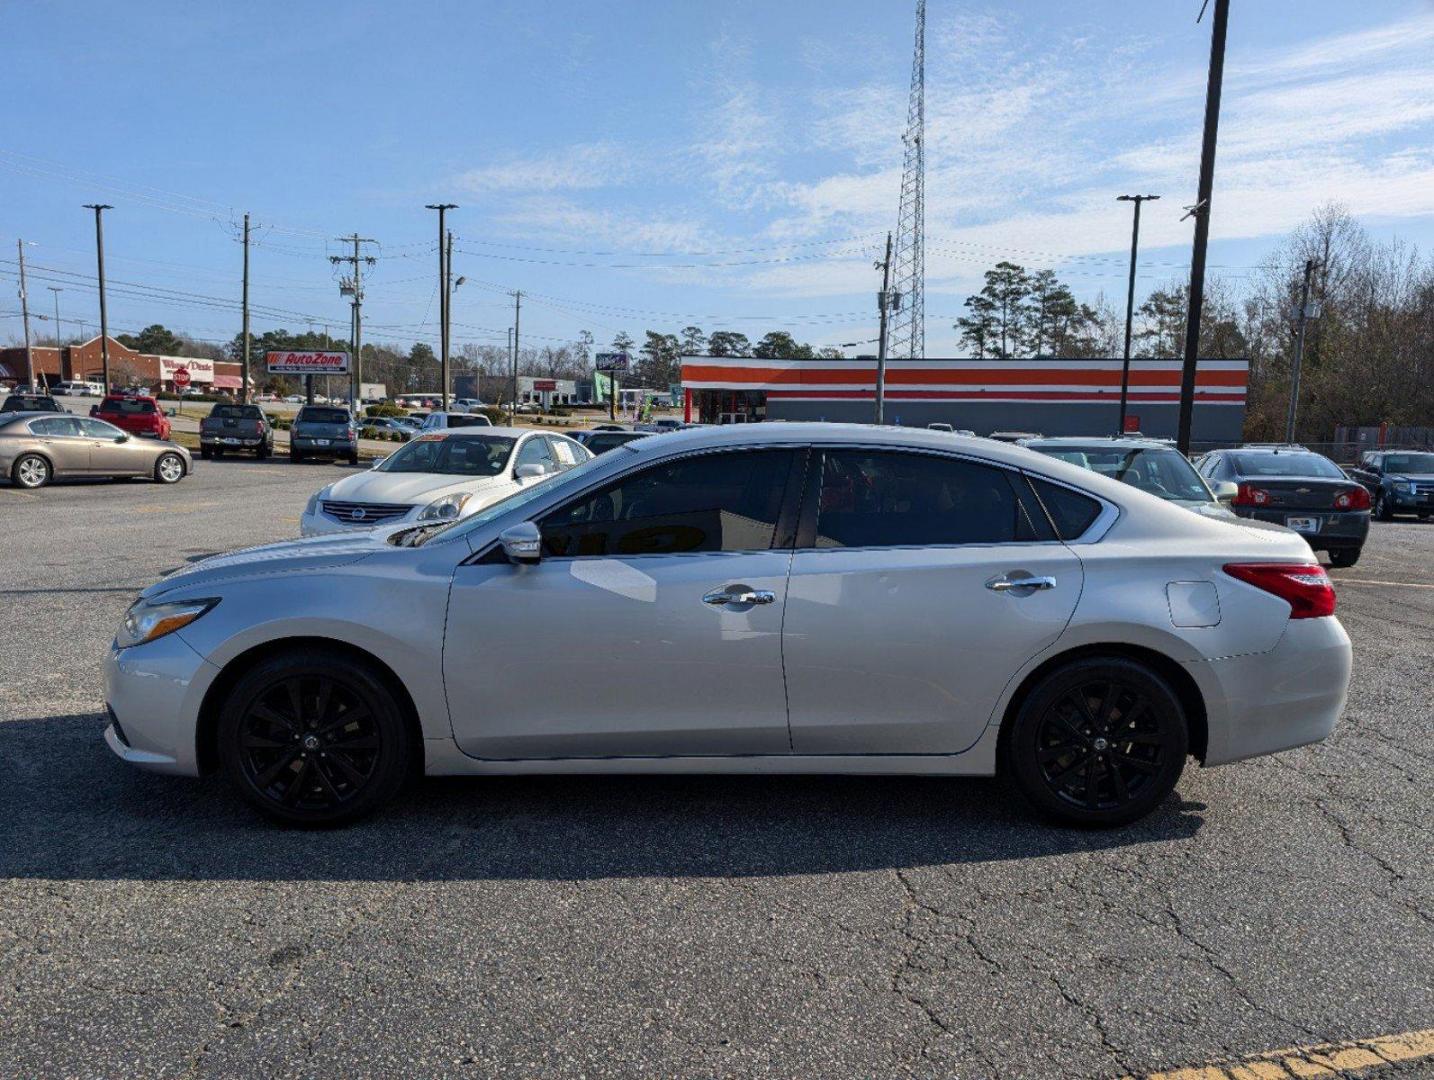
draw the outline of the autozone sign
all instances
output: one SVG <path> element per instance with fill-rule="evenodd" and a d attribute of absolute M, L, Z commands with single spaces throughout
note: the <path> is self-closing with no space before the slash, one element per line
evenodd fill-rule
<path fill-rule="evenodd" d="M 268 351 L 266 355 L 266 367 L 270 374 L 304 375 L 313 374 L 333 375 L 349 373 L 349 354 L 345 352 L 313 351 Z"/>

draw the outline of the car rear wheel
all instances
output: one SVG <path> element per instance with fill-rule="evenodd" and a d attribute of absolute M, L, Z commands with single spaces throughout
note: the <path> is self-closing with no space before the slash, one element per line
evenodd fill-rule
<path fill-rule="evenodd" d="M 1188 726 L 1178 698 L 1166 682 L 1147 667 L 1125 658 L 1079 659 L 1046 675 L 1026 696 L 1005 740 L 1005 763 L 1021 792 L 1041 811 L 1060 820 L 1084 825 L 1117 826 L 1145 816 L 1171 793 L 1182 772 L 1188 748 Z"/>
<path fill-rule="evenodd" d="M 219 754 L 224 772 L 248 801 L 266 815 L 284 823 L 303 826 L 335 825 L 359 819 L 393 797 L 401 787 L 411 765 L 411 745 L 398 702 L 383 681 L 358 660 L 318 650 L 296 650 L 263 662 L 240 678 L 223 705 L 219 725 Z"/>
<path fill-rule="evenodd" d="M 289 454 L 290 462 L 295 464 L 300 463 L 304 460 L 303 454 L 299 451 L 291 448 Z"/>
<path fill-rule="evenodd" d="M 185 473 L 185 467 L 182 459 L 179 455 L 171 453 L 164 453 L 157 459 L 154 468 L 154 479 L 158 482 L 164 484 L 173 484 L 182 479 Z"/>
<path fill-rule="evenodd" d="M 215 452 L 209 448 L 201 447 L 201 458 L 204 460 L 210 460 Z"/>
<path fill-rule="evenodd" d="M 1362 549 L 1345 549 L 1343 550 L 1333 550 L 1329 552 L 1330 564 L 1334 567 L 1352 567 L 1358 562 Z"/>
<path fill-rule="evenodd" d="M 42 487 L 52 479 L 52 468 L 45 458 L 37 454 L 26 454 L 18 458 L 12 465 L 11 476 L 13 482 L 21 488 L 34 489 Z"/>

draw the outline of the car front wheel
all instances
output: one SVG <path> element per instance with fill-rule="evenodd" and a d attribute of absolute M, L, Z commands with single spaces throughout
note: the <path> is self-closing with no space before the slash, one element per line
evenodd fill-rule
<path fill-rule="evenodd" d="M 327 826 L 351 822 L 371 812 L 399 792 L 411 765 L 411 746 L 398 702 L 383 681 L 361 662 L 342 655 L 302 648 L 264 661 L 240 678 L 222 707 L 218 731 L 220 758 L 225 773 L 248 801 L 272 819 L 298 826 Z"/>
<path fill-rule="evenodd" d="M 154 469 L 154 479 L 158 482 L 164 484 L 175 484 L 185 475 L 185 468 L 183 460 L 176 454 L 167 453 L 161 455 L 156 461 Z"/>
<path fill-rule="evenodd" d="M 1373 516 L 1378 520 L 1384 522 L 1392 521 L 1394 517 L 1394 509 L 1391 501 L 1383 490 L 1376 494 L 1373 509 Z"/>
<path fill-rule="evenodd" d="M 1026 696 L 1005 739 L 1005 766 L 1021 791 L 1038 809 L 1059 820 L 1084 825 L 1117 826 L 1145 816 L 1171 793 L 1183 770 L 1189 740 L 1186 718 L 1177 696 L 1160 676 L 1141 664 L 1128 659 L 1112 657 L 1077 660 L 1046 675 Z"/>

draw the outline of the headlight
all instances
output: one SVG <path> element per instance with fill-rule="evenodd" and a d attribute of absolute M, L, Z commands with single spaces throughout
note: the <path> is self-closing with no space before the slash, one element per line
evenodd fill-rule
<path fill-rule="evenodd" d="M 470 493 L 460 493 L 443 497 L 431 503 L 422 510 L 418 517 L 417 521 L 452 521 L 459 517 L 460 513 L 470 497 Z"/>
<path fill-rule="evenodd" d="M 1412 485 L 1409 482 L 1393 482 L 1393 487 L 1396 493 L 1401 494 L 1409 494 L 1412 489 Z"/>
<path fill-rule="evenodd" d="M 131 606 L 115 639 L 117 645 L 122 648 L 149 642 L 173 632 L 194 621 L 211 609 L 220 601 L 216 598 L 154 604 L 141 600 Z"/>

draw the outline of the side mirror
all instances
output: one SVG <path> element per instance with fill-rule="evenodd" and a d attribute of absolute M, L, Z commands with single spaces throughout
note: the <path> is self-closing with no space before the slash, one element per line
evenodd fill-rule
<path fill-rule="evenodd" d="M 129 438 L 128 434 L 122 433 L 115 436 L 113 441 L 118 444 L 128 442 Z"/>
<path fill-rule="evenodd" d="M 386 456 L 382 457 L 379 457 L 373 460 L 371 468 L 376 469 L 380 466 L 387 460 Z"/>
<path fill-rule="evenodd" d="M 1238 484 L 1232 481 L 1217 481 L 1212 486 L 1217 500 L 1222 503 L 1230 503 L 1238 494 Z"/>
<path fill-rule="evenodd" d="M 541 464 L 535 463 L 527 463 L 516 466 L 514 473 L 515 478 L 520 480 L 529 478 L 540 477 L 546 475 L 546 469 Z"/>
<path fill-rule="evenodd" d="M 499 542 L 507 558 L 515 564 L 537 564 L 541 557 L 541 534 L 537 525 L 530 521 L 519 523 L 503 531 L 499 537 Z"/>

